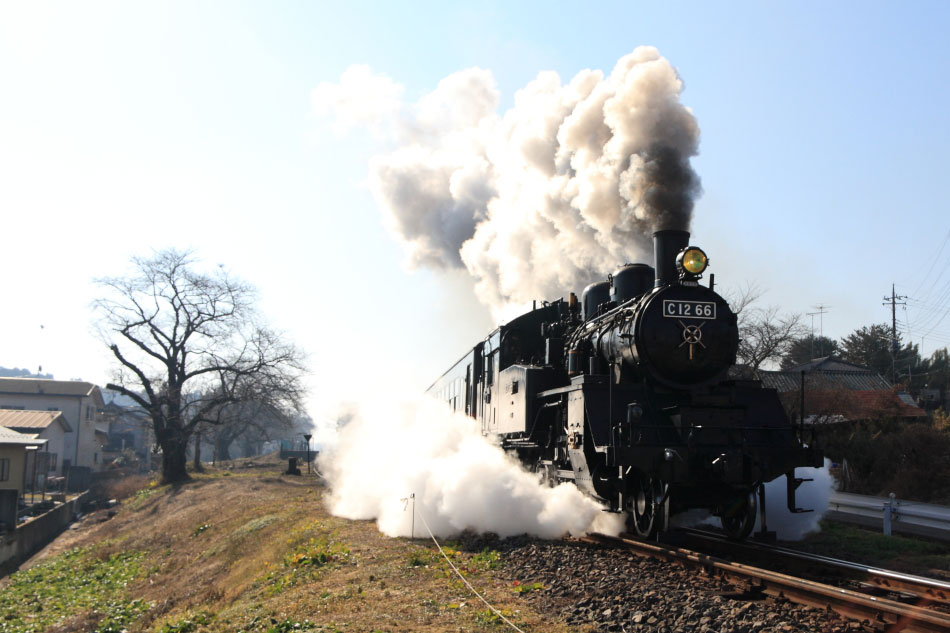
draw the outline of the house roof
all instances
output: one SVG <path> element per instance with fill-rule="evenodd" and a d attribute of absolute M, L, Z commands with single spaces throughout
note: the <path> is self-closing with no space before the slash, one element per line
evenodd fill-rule
<path fill-rule="evenodd" d="M 39 439 L 34 436 L 15 431 L 15 430 L 0 426 L 0 445 L 42 446 L 47 443 L 47 439 Z"/>
<path fill-rule="evenodd" d="M 810 360 L 809 362 L 796 366 L 788 368 L 784 371 L 798 372 L 803 371 L 807 373 L 814 371 L 846 371 L 870 373 L 875 373 L 867 367 L 848 362 L 833 356 L 827 356 Z"/>
<path fill-rule="evenodd" d="M 795 367 L 779 371 L 759 370 L 755 373 L 764 386 L 774 388 L 779 392 L 798 391 L 801 385 L 801 373 L 805 372 L 805 390 L 831 390 L 842 389 L 858 391 L 890 390 L 893 386 L 879 374 L 868 368 L 830 356 L 816 359 Z"/>
<path fill-rule="evenodd" d="M 100 402 L 102 398 L 99 387 L 91 383 L 80 381 L 64 381 L 45 379 L 13 377 L 2 377 L 0 381 L 0 394 L 35 395 L 70 396 L 74 397 L 81 396 L 95 397 L 97 391 Z"/>
<path fill-rule="evenodd" d="M 4 410 L 0 408 L 0 426 L 20 431 L 39 432 L 58 422 L 66 433 L 72 430 L 61 411 Z"/>
<path fill-rule="evenodd" d="M 805 390 L 816 389 L 822 390 L 843 389 L 862 391 L 883 390 L 889 390 L 892 386 L 878 374 L 868 370 L 857 371 L 820 370 L 806 373 L 805 378 Z M 799 391 L 801 383 L 801 370 L 771 371 L 759 370 L 755 373 L 766 387 L 775 388 L 778 392 Z"/>

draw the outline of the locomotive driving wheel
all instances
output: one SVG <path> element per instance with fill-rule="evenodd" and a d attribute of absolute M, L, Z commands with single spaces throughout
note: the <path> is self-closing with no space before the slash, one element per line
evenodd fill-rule
<path fill-rule="evenodd" d="M 738 497 L 730 504 L 723 507 L 720 512 L 721 524 L 728 537 L 732 540 L 740 541 L 745 539 L 752 531 L 756 522 L 757 502 L 755 492 L 751 491 L 746 495 Z"/>
<path fill-rule="evenodd" d="M 666 524 L 668 503 L 664 500 L 665 486 L 660 480 L 641 474 L 630 482 L 629 494 L 625 498 L 625 509 L 628 513 L 627 523 L 630 530 L 641 538 L 649 538 L 655 535 L 657 531 L 665 529 Z"/>

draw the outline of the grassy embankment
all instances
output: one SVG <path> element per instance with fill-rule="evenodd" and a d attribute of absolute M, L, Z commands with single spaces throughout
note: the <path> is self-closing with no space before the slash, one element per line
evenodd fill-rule
<path fill-rule="evenodd" d="M 873 566 L 944 579 L 950 579 L 950 544 L 946 543 L 896 535 L 889 537 L 878 532 L 831 521 L 821 521 L 821 532 L 809 536 L 804 542 L 789 544 L 795 548 L 836 558 L 842 558 Z"/>
<path fill-rule="evenodd" d="M 451 572 L 430 541 L 384 538 L 370 521 L 346 521 L 327 514 L 323 501 L 324 490 L 314 479 L 283 477 L 274 468 L 213 471 L 179 487 L 147 485 L 125 499 L 113 519 L 104 510 L 88 516 L 78 528 L 66 531 L 24 570 L 0 582 L 0 632 L 74 631 L 188 633 L 236 631 L 278 633 L 289 631 L 374 632 L 500 631 L 506 628 Z M 897 537 L 889 539 L 872 532 L 826 523 L 823 532 L 808 539 L 803 548 L 918 573 L 947 574 L 950 569 L 950 546 Z M 448 542 L 447 553 L 489 600 L 525 630 L 561 633 L 570 630 L 553 615 L 534 611 L 528 593 L 545 590 L 529 578 L 505 577 L 497 551 L 465 552 Z"/>
<path fill-rule="evenodd" d="M 103 510 L 86 518 L 78 529 L 68 530 L 25 569 L 0 582 L 0 632 L 55 631 L 153 631 L 162 633 L 326 631 L 384 632 L 499 631 L 500 620 L 464 587 L 429 541 L 384 538 L 370 521 L 346 521 L 329 515 L 322 500 L 325 490 L 313 480 L 280 476 L 276 470 L 247 469 L 211 472 L 179 487 L 149 485 L 125 500 L 111 520 Z M 501 578 L 497 551 L 461 552 L 449 545 L 447 550 L 456 565 L 506 616 L 530 631 L 565 632 L 567 626 L 533 611 L 524 598 L 524 586 L 539 590 L 529 579 Z"/>

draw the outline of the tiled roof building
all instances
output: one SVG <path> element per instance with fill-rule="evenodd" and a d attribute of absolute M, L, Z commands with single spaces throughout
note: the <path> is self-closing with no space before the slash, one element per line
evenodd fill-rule
<path fill-rule="evenodd" d="M 6 410 L 0 409 L 0 427 L 6 427 L 22 433 L 37 433 L 53 424 L 58 423 L 66 433 L 72 430 L 61 411 Z"/>
<path fill-rule="evenodd" d="M 94 391 L 98 390 L 97 386 L 88 382 L 76 381 L 64 381 L 44 379 L 14 377 L 16 378 L 0 378 L 0 394 L 33 395 L 64 396 L 92 396 Z"/>
<path fill-rule="evenodd" d="M 31 417 L 23 412 L 60 412 L 66 425 L 62 448 L 57 450 L 58 458 L 57 474 L 64 474 L 64 469 L 73 466 L 87 467 L 96 471 L 101 465 L 99 446 L 95 439 L 95 430 L 97 423 L 101 422 L 101 413 L 104 403 L 100 387 L 88 382 L 16 377 L 1 377 L 0 382 L 0 410 L 20 411 L 23 421 Z"/>
<path fill-rule="evenodd" d="M 70 454 L 66 448 L 66 435 L 72 430 L 61 411 L 10 410 L 0 409 L 0 430 L 7 429 L 41 441 L 45 444 L 44 450 L 47 454 L 48 474 L 63 474 L 62 467 L 63 460 L 69 458 Z"/>
<path fill-rule="evenodd" d="M 776 389 L 790 408 L 796 411 L 800 406 L 800 394 L 803 372 L 804 376 L 805 404 L 806 418 L 840 421 L 893 417 L 912 419 L 926 416 L 925 411 L 919 407 L 908 394 L 896 391 L 892 385 L 878 373 L 870 369 L 829 356 L 817 359 L 795 367 L 779 371 L 757 370 L 756 376 L 764 386 Z"/>

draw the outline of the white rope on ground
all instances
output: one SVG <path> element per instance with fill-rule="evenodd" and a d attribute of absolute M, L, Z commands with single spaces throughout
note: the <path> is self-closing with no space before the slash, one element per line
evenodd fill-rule
<path fill-rule="evenodd" d="M 429 527 L 423 513 L 420 512 L 419 515 L 430 537 L 436 545 L 440 553 L 455 573 L 470 590 L 474 594 L 495 614 L 503 621 L 516 631 L 520 633 L 526 633 L 509 620 L 497 609 L 488 602 L 469 582 L 460 572 L 455 566 L 446 554 Z"/>

